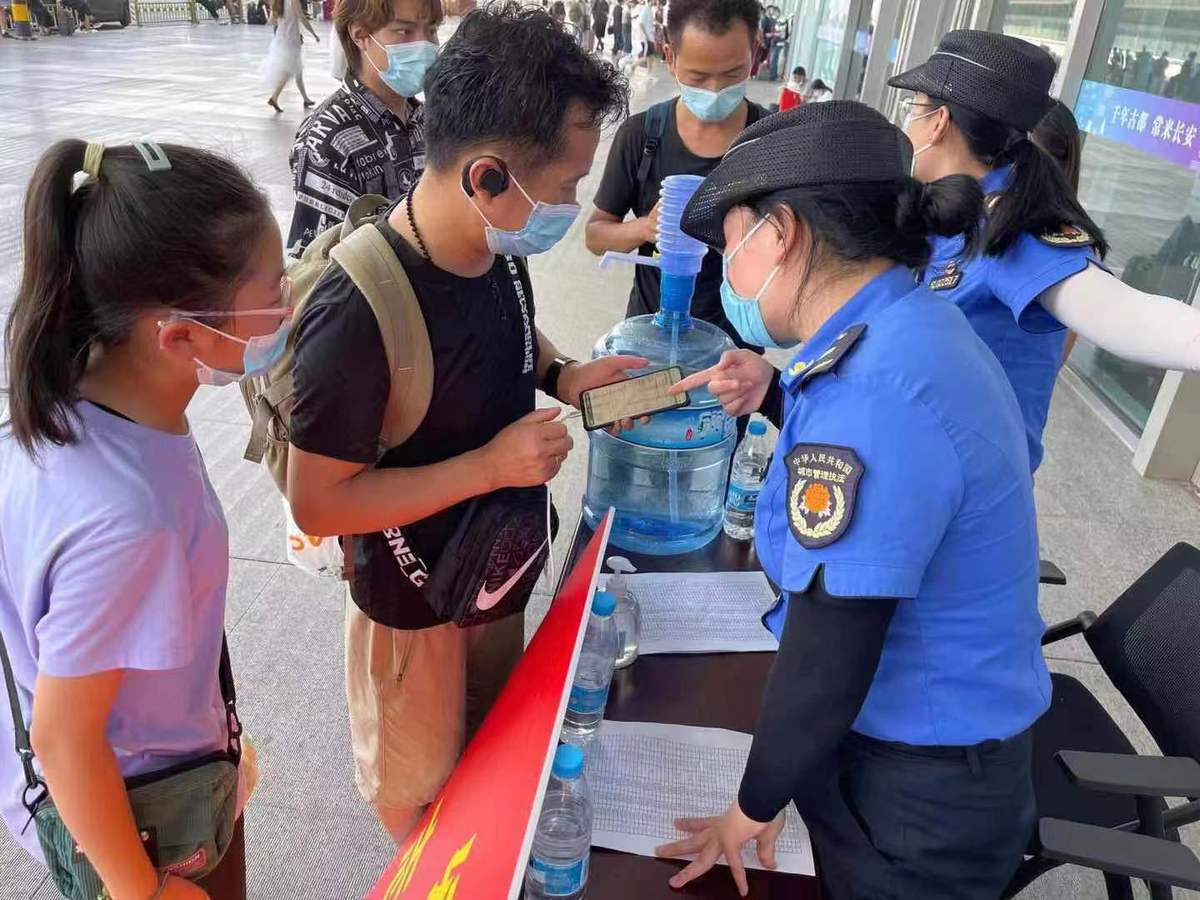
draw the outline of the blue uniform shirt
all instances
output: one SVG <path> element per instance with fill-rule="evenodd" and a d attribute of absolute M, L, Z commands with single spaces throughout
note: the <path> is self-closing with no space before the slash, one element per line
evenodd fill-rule
<path fill-rule="evenodd" d="M 1032 472 L 1039 467 L 1043 454 L 1042 436 L 1066 338 L 1065 328 L 1036 301 L 1043 291 L 1083 270 L 1095 258 L 1091 246 L 1055 246 L 1030 233 L 1023 233 L 1000 258 L 978 255 L 962 259 L 963 237 L 932 237 L 933 255 L 924 280 L 940 296 L 951 300 L 961 308 L 974 329 L 1000 361 L 1014 389 L 1024 420 Z M 982 190 L 990 195 L 1003 190 L 1011 180 L 1011 166 L 994 169 L 981 179 Z"/>
<path fill-rule="evenodd" d="M 785 404 L 783 428 L 756 512 L 756 546 L 767 575 L 787 593 L 804 592 L 821 566 L 826 590 L 834 596 L 898 598 L 878 669 L 853 729 L 879 739 L 925 745 L 965 745 L 1013 736 L 1027 728 L 1049 706 L 1050 684 L 1040 645 L 1044 625 L 1037 608 L 1038 550 L 1035 512 L 1022 417 L 1004 372 L 959 311 L 917 283 L 912 271 L 898 266 L 874 279 L 830 318 L 783 373 Z M 786 599 L 763 620 L 779 636 L 786 617 Z"/>

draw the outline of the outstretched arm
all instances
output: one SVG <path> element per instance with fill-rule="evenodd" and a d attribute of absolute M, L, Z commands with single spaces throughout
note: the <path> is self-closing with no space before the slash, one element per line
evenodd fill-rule
<path fill-rule="evenodd" d="M 1131 287 L 1097 266 L 1090 266 L 1044 291 L 1039 299 L 1042 306 L 1066 327 L 1104 350 L 1129 361 L 1158 368 L 1187 371 L 1200 371 L 1200 309 L 1167 297 L 1148 294 Z"/>

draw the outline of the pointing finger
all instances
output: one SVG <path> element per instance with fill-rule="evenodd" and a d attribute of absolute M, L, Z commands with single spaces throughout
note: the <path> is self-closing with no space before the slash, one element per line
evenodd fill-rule
<path fill-rule="evenodd" d="M 669 388 L 667 393 L 673 395 L 677 395 L 684 392 L 707 385 L 709 381 L 716 377 L 720 370 L 718 365 L 698 372 L 682 380 Z"/>

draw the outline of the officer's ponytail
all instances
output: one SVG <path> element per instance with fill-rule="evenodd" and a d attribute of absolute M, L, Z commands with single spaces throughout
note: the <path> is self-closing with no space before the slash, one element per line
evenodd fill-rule
<path fill-rule="evenodd" d="M 982 211 L 983 193 L 977 180 L 967 175 L 951 175 L 925 185 L 911 178 L 901 191 L 898 200 L 896 220 L 900 231 L 906 234 L 933 235 L 947 237 L 966 234 L 969 244 L 973 243 Z"/>
<path fill-rule="evenodd" d="M 1012 164 L 1013 172 L 1012 182 L 989 208 L 981 244 L 984 253 L 990 256 L 1002 255 L 1023 232 L 1037 234 L 1056 231 L 1065 226 L 1076 226 L 1090 233 L 1097 252 L 1102 258 L 1107 253 L 1108 244 L 1100 228 L 1082 207 L 1061 167 L 1026 135 L 970 109 L 951 102 L 946 102 L 953 123 L 963 135 L 972 153 L 988 166 L 995 167 Z"/>

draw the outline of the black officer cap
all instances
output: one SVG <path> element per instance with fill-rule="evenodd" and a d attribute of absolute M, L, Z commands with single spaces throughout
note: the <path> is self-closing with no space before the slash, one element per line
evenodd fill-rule
<path fill-rule="evenodd" d="M 927 94 L 932 98 L 953 102 L 1022 132 L 1031 132 L 1054 103 L 1049 94 L 1056 67 L 1053 57 L 1046 51 L 1026 41 L 1006 35 L 976 30 L 956 30 L 946 33 L 926 63 L 889 79 L 890 86 Z"/>
<path fill-rule="evenodd" d="M 872 108 L 852 100 L 805 104 L 789 111 L 765 117 L 741 132 L 726 155 L 702 183 L 683 212 L 681 227 L 686 234 L 721 250 L 725 244 L 723 222 L 728 210 L 750 198 L 792 189 L 842 183 L 895 181 L 909 178 L 913 147 L 903 132 Z"/>

